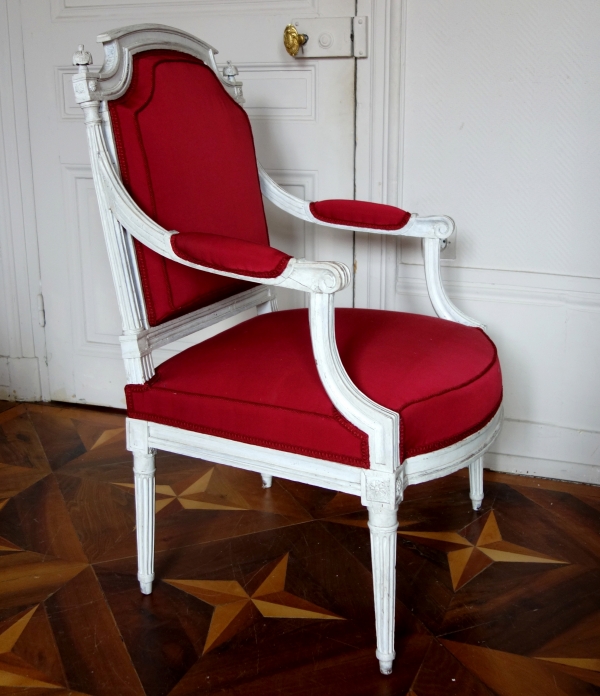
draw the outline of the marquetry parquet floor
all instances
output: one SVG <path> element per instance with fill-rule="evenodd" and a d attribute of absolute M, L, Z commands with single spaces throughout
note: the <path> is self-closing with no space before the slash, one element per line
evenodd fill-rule
<path fill-rule="evenodd" d="M 600 693 L 600 488 L 488 473 L 483 510 L 471 511 L 466 477 L 460 474 L 409 489 L 399 512 L 398 561 L 397 657 L 391 677 L 380 676 L 374 653 L 374 624 L 367 518 L 357 498 L 280 480 L 264 491 L 258 475 L 163 453 L 157 457 L 157 578 L 153 595 L 142 597 L 137 588 L 131 462 L 124 445 L 124 418 L 120 413 L 54 405 L 14 405 L 0 402 L 0 694 L 122 696 L 201 694 L 315 696 L 585 696 Z"/>

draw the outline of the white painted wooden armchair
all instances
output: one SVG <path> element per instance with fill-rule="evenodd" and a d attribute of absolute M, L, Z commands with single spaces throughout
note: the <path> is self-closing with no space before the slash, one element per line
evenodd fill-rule
<path fill-rule="evenodd" d="M 104 63 L 99 73 L 88 72 L 92 59 L 81 45 L 73 60 L 80 70 L 73 78 L 75 97 L 85 113 L 91 161 L 104 232 L 123 324 L 122 349 L 127 375 L 127 443 L 134 456 L 139 580 L 143 594 L 151 592 L 153 579 L 155 450 L 159 449 L 259 472 L 267 488 L 273 475 L 360 496 L 369 513 L 378 656 L 382 673 L 390 673 L 394 656 L 394 625 L 397 510 L 406 486 L 469 467 L 473 508 L 478 509 L 482 500 L 482 455 L 496 437 L 501 424 L 502 385 L 496 349 L 479 325 L 452 305 L 442 287 L 439 265 L 440 246 L 454 228 L 448 216 L 421 218 L 392 207 L 353 201 L 323 201 L 310 204 L 283 191 L 256 163 L 250 125 L 241 105 L 242 89 L 231 66 L 219 75 L 212 47 L 193 36 L 167 26 L 144 24 L 108 32 L 97 37 L 104 47 Z M 334 310 L 334 294 L 352 281 L 344 264 L 292 258 L 270 247 L 260 192 L 283 210 L 306 221 L 343 229 L 422 238 L 427 285 L 438 319 L 416 315 L 359 309 Z M 152 350 L 256 306 L 257 316 L 179 354 L 154 369 Z M 292 288 L 309 294 L 309 310 L 276 311 L 276 287 Z"/>

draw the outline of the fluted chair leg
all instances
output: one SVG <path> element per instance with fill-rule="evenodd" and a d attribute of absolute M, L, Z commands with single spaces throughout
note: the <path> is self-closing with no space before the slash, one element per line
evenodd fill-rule
<path fill-rule="evenodd" d="M 138 570 L 138 578 L 142 594 L 150 594 L 152 590 L 152 583 L 154 579 L 154 547 L 155 525 L 155 450 L 149 449 L 145 450 L 134 450 L 134 468 L 136 520 Z"/>
<path fill-rule="evenodd" d="M 473 509 L 476 511 L 480 509 L 484 497 L 483 486 L 483 456 L 469 464 L 470 493 Z"/>
<path fill-rule="evenodd" d="M 372 565 L 376 623 L 377 646 L 376 655 L 379 661 L 382 674 L 390 674 L 392 670 L 392 664 L 395 656 L 394 645 L 396 584 L 396 548 L 398 523 L 397 518 L 397 510 L 382 509 L 381 505 L 369 506 L 369 524 L 371 543 Z"/>

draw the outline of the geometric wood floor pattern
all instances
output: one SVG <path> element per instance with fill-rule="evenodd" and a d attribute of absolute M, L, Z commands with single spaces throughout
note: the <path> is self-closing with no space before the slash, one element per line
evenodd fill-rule
<path fill-rule="evenodd" d="M 396 633 L 396 659 L 391 677 L 381 677 L 376 663 L 370 553 L 366 515 L 357 498 L 278 479 L 265 491 L 259 475 L 165 453 L 157 454 L 156 579 L 152 596 L 141 596 L 137 585 L 131 458 L 124 445 L 124 418 L 121 413 L 68 406 L 0 403 L 0 695 L 179 696 L 190 694 L 313 696 L 588 696 L 600 693 L 600 488 L 485 472 L 485 500 L 479 513 L 472 512 L 465 472 L 409 488 L 399 512 Z"/>

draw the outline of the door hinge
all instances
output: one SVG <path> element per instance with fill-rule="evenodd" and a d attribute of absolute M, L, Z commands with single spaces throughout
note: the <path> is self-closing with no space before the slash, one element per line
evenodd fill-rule
<path fill-rule="evenodd" d="M 298 18 L 292 20 L 292 24 L 300 35 L 308 37 L 295 55 L 295 58 L 344 57 L 368 58 L 367 23 L 367 16 L 360 17 L 308 18 Z"/>
<path fill-rule="evenodd" d="M 45 311 L 43 294 L 39 293 L 37 297 L 38 317 L 39 325 L 44 328 L 46 324 Z"/>
<path fill-rule="evenodd" d="M 359 17 L 353 17 L 353 43 L 354 57 L 359 58 L 368 57 L 367 23 L 367 16 L 361 16 Z"/>

